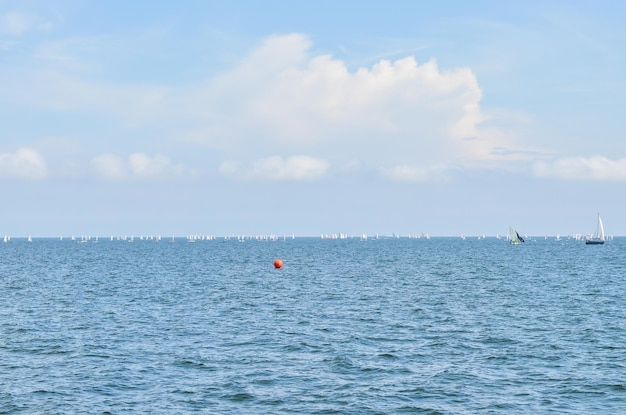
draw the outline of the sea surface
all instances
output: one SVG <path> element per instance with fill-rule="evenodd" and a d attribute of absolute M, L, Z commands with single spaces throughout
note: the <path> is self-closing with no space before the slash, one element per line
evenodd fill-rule
<path fill-rule="evenodd" d="M 626 414 L 626 239 L 616 238 L 602 246 L 588 246 L 574 239 L 531 238 L 523 245 L 509 245 L 503 238 L 422 238 L 340 239 L 300 238 L 272 241 L 221 239 L 189 243 L 186 239 L 80 242 L 63 239 L 14 239 L 0 245 L 0 413 L 5 414 L 404 414 Z M 273 268 L 275 258 L 283 259 L 283 269 Z"/>

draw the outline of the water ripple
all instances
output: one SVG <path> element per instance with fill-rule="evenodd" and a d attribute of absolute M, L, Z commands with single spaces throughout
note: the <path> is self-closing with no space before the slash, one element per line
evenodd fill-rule
<path fill-rule="evenodd" d="M 580 243 L 539 241 L 515 247 L 498 240 L 465 241 L 449 238 L 425 240 L 322 241 L 317 239 L 273 242 L 142 243 L 101 242 L 97 244 L 78 244 L 67 241 L 11 242 L 0 247 L 3 263 L 0 296 L 0 413 L 185 413 L 256 414 L 260 413 L 357 414 L 417 413 L 430 414 L 475 413 L 618 413 L 626 400 L 625 360 L 626 329 L 622 303 L 626 289 L 623 256 L 626 241 L 619 239 L 593 250 Z M 282 257 L 286 267 L 273 270 L 272 260 Z"/>

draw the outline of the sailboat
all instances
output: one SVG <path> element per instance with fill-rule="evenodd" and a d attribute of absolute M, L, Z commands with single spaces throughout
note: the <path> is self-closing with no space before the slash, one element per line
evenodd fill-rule
<path fill-rule="evenodd" d="M 510 226 L 509 229 L 509 240 L 511 244 L 520 244 L 525 242 L 525 241 L 519 234 L 519 233 Z"/>
<path fill-rule="evenodd" d="M 598 217 L 597 226 L 595 231 L 591 236 L 586 239 L 585 243 L 588 245 L 597 245 L 604 244 L 605 240 L 605 236 L 603 224 L 599 213 L 598 212 Z"/>

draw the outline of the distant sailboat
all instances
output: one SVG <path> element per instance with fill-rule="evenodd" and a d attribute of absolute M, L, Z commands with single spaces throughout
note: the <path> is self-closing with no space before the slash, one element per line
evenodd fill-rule
<path fill-rule="evenodd" d="M 588 245 L 599 245 L 604 244 L 605 240 L 605 236 L 603 224 L 599 212 L 598 215 L 597 224 L 595 232 L 591 236 L 586 239 L 585 243 Z"/>
<path fill-rule="evenodd" d="M 509 227 L 509 240 L 511 244 L 520 244 L 525 242 L 525 240 L 520 236 L 518 232 L 511 227 Z"/>

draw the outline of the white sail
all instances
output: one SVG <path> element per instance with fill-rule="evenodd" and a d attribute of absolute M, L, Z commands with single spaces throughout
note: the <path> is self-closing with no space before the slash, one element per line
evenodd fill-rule
<path fill-rule="evenodd" d="M 524 243 L 524 239 L 520 236 L 516 230 L 511 227 L 509 227 L 509 242 L 512 244 L 519 244 Z"/>
<path fill-rule="evenodd" d="M 602 220 L 599 214 L 598 215 L 598 220 L 595 232 L 592 236 L 593 239 L 604 240 L 605 240 L 605 236 L 603 224 Z"/>

